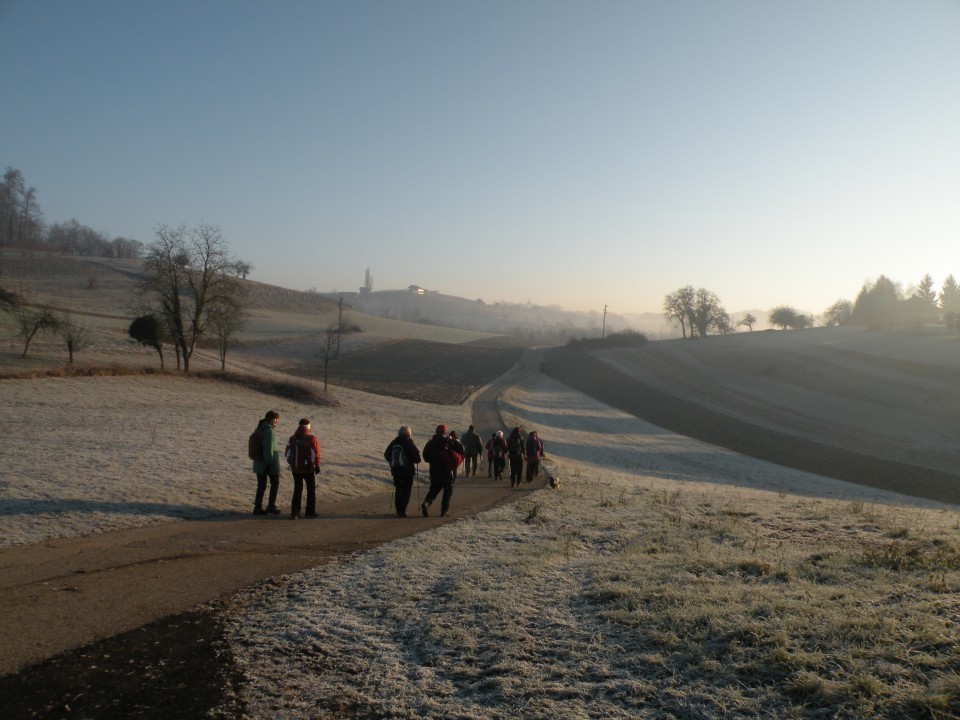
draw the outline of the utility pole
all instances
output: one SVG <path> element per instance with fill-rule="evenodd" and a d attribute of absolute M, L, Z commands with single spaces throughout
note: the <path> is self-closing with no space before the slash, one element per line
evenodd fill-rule
<path fill-rule="evenodd" d="M 342 295 L 339 298 L 339 312 L 338 317 L 337 336 L 337 340 L 336 357 L 339 358 L 341 336 L 342 328 Z"/>
<path fill-rule="evenodd" d="M 603 314 L 602 329 L 601 339 L 605 339 L 605 323 L 608 305 L 605 305 L 603 310 Z"/>

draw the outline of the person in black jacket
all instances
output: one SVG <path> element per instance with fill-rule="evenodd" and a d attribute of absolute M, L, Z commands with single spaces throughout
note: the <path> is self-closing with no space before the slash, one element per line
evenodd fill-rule
<path fill-rule="evenodd" d="M 446 426 L 441 424 L 437 426 L 435 435 L 425 444 L 422 454 L 423 460 L 429 464 L 430 480 L 430 488 L 424 502 L 419 506 L 424 517 L 429 515 L 428 508 L 442 490 L 441 509 L 441 516 L 448 516 L 450 501 L 452 496 L 454 477 L 453 470 L 447 468 L 440 458 L 441 451 L 448 443 Z"/>
<path fill-rule="evenodd" d="M 464 477 L 476 477 L 478 462 L 481 459 L 484 446 L 482 439 L 479 434 L 475 431 L 474 425 L 471 424 L 466 432 L 461 437 L 461 441 L 465 449 Z"/>
<path fill-rule="evenodd" d="M 387 446 L 384 456 L 391 468 L 391 472 L 395 489 L 395 509 L 398 517 L 406 517 L 406 510 L 410 499 L 412 486 L 421 458 L 420 453 L 412 439 L 412 432 L 409 426 L 400 426 L 397 437 Z"/>

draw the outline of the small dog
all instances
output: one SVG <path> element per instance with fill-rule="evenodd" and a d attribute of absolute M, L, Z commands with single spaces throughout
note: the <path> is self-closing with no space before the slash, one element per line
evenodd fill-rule
<path fill-rule="evenodd" d="M 560 485 L 560 480 L 559 476 L 554 475 L 549 478 L 549 486 L 553 489 L 559 489 Z"/>

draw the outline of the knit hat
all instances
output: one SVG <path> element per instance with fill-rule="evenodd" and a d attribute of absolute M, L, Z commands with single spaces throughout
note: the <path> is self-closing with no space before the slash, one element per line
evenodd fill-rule
<path fill-rule="evenodd" d="M 439 434 L 446 434 L 446 426 L 443 424 L 441 424 L 436 427 L 436 433 Z"/>

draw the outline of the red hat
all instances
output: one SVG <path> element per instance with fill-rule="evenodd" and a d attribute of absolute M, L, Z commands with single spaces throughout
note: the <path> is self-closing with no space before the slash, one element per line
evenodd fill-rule
<path fill-rule="evenodd" d="M 441 434 L 446 434 L 446 426 L 442 424 L 441 424 L 436 427 L 436 433 Z"/>

